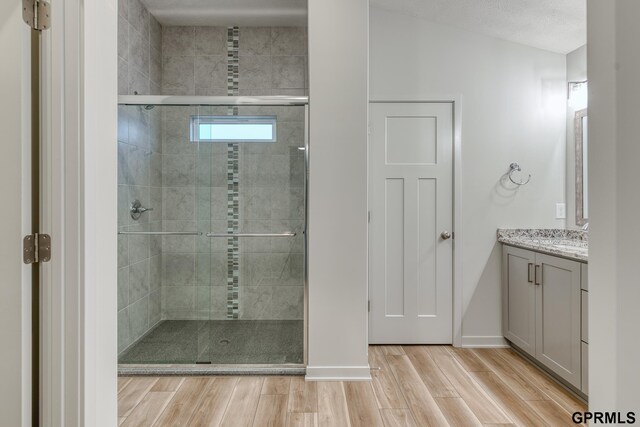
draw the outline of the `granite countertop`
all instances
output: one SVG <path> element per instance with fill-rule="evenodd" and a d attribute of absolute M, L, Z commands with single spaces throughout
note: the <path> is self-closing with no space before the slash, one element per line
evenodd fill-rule
<path fill-rule="evenodd" d="M 580 230 L 550 229 L 498 229 L 497 234 L 498 241 L 505 244 L 548 254 L 572 259 L 586 263 L 588 260 L 588 232 Z"/>

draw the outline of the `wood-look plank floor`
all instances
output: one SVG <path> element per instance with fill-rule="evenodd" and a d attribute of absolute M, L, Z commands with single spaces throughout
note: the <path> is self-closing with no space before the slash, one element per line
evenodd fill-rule
<path fill-rule="evenodd" d="M 587 411 L 586 405 L 512 350 L 508 349 L 455 349 L 449 346 L 369 346 L 369 356 L 373 382 L 306 382 L 300 377 L 121 377 L 118 381 L 119 424 L 125 426 L 153 427 L 162 426 L 239 426 L 310 427 L 333 426 L 339 427 L 452 426 L 572 426 L 571 413 L 575 411 Z"/>

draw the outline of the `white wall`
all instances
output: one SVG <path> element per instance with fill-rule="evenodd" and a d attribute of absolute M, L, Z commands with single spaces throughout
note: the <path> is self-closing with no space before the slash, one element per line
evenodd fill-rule
<path fill-rule="evenodd" d="M 3 138 L 0 160 L 0 199 L 5 207 L 0 224 L 0 321 L 0 393 L 0 424 L 10 426 L 31 426 L 31 420 L 31 267 L 22 263 L 22 237 L 31 232 L 30 149 L 31 140 L 30 65 L 30 31 L 22 20 L 21 1 L 5 1 L 0 4 L 0 50 L 3 56 L 0 72 L 0 126 Z"/>
<path fill-rule="evenodd" d="M 640 158 L 640 145 L 638 141 L 638 118 L 640 114 L 640 85 L 637 78 L 640 73 L 640 60 L 636 43 L 640 36 L 637 18 L 640 14 L 640 3 L 635 0 L 621 0 L 614 2 L 587 0 L 588 20 L 589 126 L 590 237 L 589 260 L 589 383 L 590 411 L 634 410 L 638 412 L 640 373 L 637 362 L 640 351 L 640 312 L 637 307 L 640 296 L 637 271 L 638 257 L 637 243 L 640 239 L 637 214 L 640 210 L 640 195 L 638 188 L 640 173 L 637 163 Z"/>
<path fill-rule="evenodd" d="M 81 160 L 81 205 L 83 217 L 81 268 L 83 275 L 81 285 L 83 317 L 82 338 L 83 348 L 81 377 L 84 382 L 82 388 L 84 405 L 80 425 L 113 426 L 117 420 L 117 218 L 117 145 L 117 22 L 117 2 L 113 0 L 100 0 L 85 3 L 82 9 L 82 66 L 81 73 L 83 85 L 80 89 L 81 132 L 79 140 L 83 156 Z"/>
<path fill-rule="evenodd" d="M 501 343 L 500 268 L 500 250 L 495 237 L 497 227 L 564 227 L 565 220 L 555 220 L 555 203 L 565 201 L 565 165 L 566 75 L 565 56 L 456 29 L 373 7 L 370 20 L 370 100 L 429 100 L 460 96 L 462 129 L 462 164 L 455 166 L 462 169 L 462 229 L 457 231 L 456 250 L 462 250 L 463 312 L 463 345 L 488 345 Z M 533 176 L 530 183 L 516 191 L 506 190 L 499 184 L 510 163 L 516 161 Z"/>
<path fill-rule="evenodd" d="M 575 198 L 575 141 L 574 122 L 576 109 L 567 103 L 567 139 L 566 182 L 567 206 L 567 228 L 580 228 L 576 223 L 576 218 L 575 213 L 576 209 Z M 568 82 L 582 81 L 587 80 L 587 46 L 583 45 L 577 49 L 567 54 L 567 78 Z"/>
<path fill-rule="evenodd" d="M 349 378 L 360 379 L 370 378 L 367 357 L 367 106 L 368 0 L 309 0 L 310 147 L 309 210 L 309 349 L 307 379 Z"/>

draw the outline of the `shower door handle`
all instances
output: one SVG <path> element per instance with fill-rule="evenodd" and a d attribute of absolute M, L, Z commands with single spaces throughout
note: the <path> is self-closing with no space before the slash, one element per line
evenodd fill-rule
<path fill-rule="evenodd" d="M 283 233 L 207 233 L 206 237 L 224 237 L 228 238 L 233 237 L 294 237 L 298 233 L 292 232 L 285 232 Z"/>

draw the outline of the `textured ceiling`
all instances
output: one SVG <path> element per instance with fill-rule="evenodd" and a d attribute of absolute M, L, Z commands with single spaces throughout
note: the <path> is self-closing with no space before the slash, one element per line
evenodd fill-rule
<path fill-rule="evenodd" d="M 307 26 L 307 0 L 143 0 L 149 11 L 163 25 L 221 26 L 233 25 L 248 26 Z"/>
<path fill-rule="evenodd" d="M 585 44 L 586 40 L 586 0 L 369 0 L 373 5 L 463 29 L 551 51 L 565 54 Z"/>

